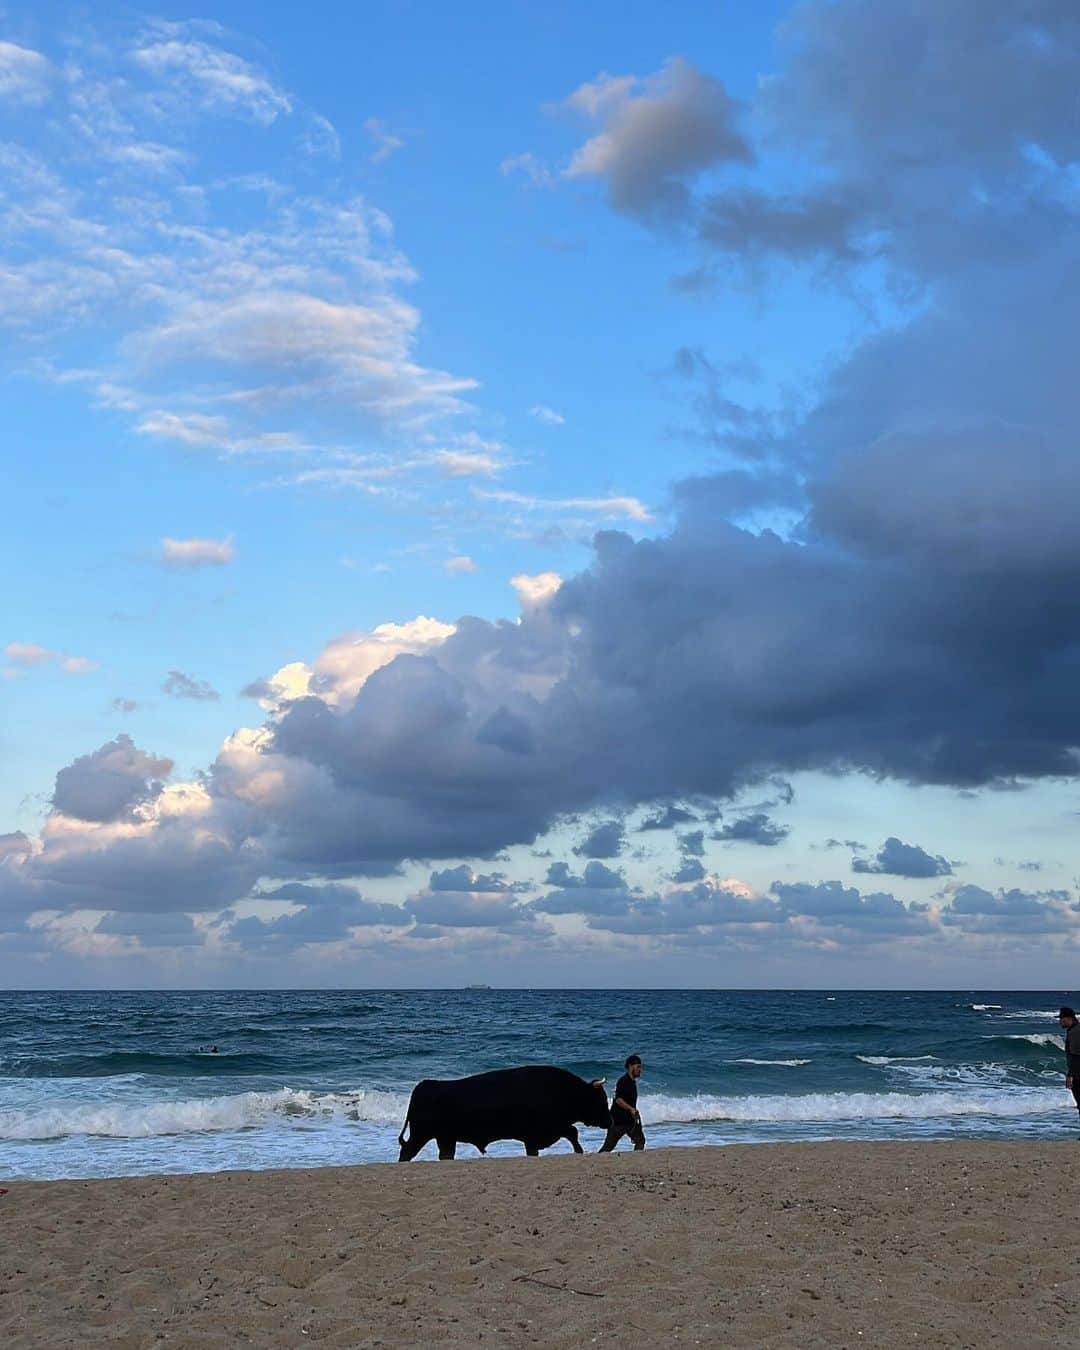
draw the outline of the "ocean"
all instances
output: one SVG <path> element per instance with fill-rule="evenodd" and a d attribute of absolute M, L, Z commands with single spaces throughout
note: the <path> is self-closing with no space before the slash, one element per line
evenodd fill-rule
<path fill-rule="evenodd" d="M 555 1063 L 589 1078 L 606 1075 L 611 1089 L 629 1052 L 645 1059 L 639 1102 L 650 1145 L 669 1146 L 828 1139 L 1047 1138 L 1076 1136 L 1077 1115 L 1066 1089 L 1057 1007 L 1075 997 L 1058 992 L 585 991 L 461 989 L 444 991 L 0 992 L 0 1177 L 41 1179 L 332 1165 L 394 1160 L 410 1089 L 421 1078 L 453 1077 L 525 1063 Z M 601 1131 L 581 1129 L 587 1151 L 600 1146 Z M 491 1154 L 521 1154 L 520 1144 L 494 1144 Z"/>

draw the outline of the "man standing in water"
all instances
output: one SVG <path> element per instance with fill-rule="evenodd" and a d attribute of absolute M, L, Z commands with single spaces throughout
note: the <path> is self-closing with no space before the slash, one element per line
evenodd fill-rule
<path fill-rule="evenodd" d="M 637 1105 L 638 1094 L 637 1081 L 644 1068 L 639 1055 L 630 1055 L 625 1062 L 626 1072 L 618 1081 L 612 1103 L 612 1123 L 599 1152 L 611 1152 L 624 1135 L 628 1135 L 632 1140 L 635 1151 L 645 1149 L 645 1138 Z M 1080 1083 L 1080 1066 L 1078 1066 L 1078 1083 Z"/>
<path fill-rule="evenodd" d="M 1074 1010 L 1067 1006 L 1060 1009 L 1058 1018 L 1059 1024 L 1065 1032 L 1066 1078 L 1066 1087 L 1071 1090 L 1079 1112 L 1080 1110 L 1080 1023 Z"/>

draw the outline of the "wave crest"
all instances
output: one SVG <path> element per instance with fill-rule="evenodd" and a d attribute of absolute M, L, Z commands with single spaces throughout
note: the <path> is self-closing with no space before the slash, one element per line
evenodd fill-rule
<path fill-rule="evenodd" d="M 117 1102 L 62 1106 L 32 1111 L 0 1111 L 0 1140 L 47 1140 L 75 1135 L 136 1138 L 255 1129 L 289 1117 L 353 1120 L 372 1123 L 401 1125 L 409 1101 L 406 1094 L 375 1091 L 348 1093 L 319 1093 L 283 1088 L 279 1090 L 131 1105 Z"/>

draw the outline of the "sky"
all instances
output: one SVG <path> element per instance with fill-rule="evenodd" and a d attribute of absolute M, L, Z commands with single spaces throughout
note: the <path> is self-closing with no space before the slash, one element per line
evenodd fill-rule
<path fill-rule="evenodd" d="M 1069 987 L 1079 938 L 1080 390 L 1073 369 L 1080 317 L 1080 14 L 1064 0 L 730 2 L 320 5 L 217 3 L 206 10 L 70 4 L 0 5 L 0 366 L 4 403 L 0 650 L 0 987 L 451 987 L 475 982 L 532 987 Z"/>

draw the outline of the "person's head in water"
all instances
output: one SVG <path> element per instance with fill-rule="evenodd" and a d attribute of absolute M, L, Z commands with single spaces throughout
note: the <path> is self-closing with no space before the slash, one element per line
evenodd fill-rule
<path fill-rule="evenodd" d="M 1077 1020 L 1076 1012 L 1070 1007 L 1064 1006 L 1059 1009 L 1058 1020 L 1060 1025 L 1064 1027 L 1071 1027 Z"/>
<path fill-rule="evenodd" d="M 635 1080 L 641 1076 L 643 1069 L 643 1064 L 640 1056 L 635 1054 L 628 1057 L 625 1062 L 625 1068 L 630 1077 Z"/>

